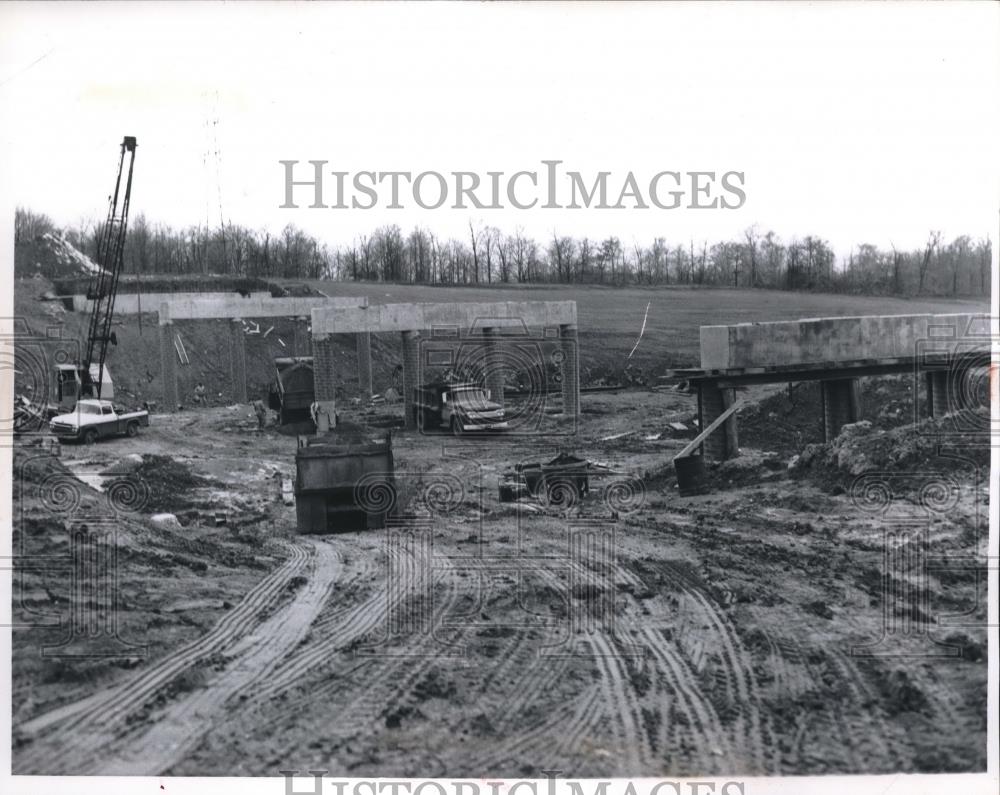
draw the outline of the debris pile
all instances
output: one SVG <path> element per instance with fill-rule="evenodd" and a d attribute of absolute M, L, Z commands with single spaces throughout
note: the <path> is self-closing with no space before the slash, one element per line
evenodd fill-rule
<path fill-rule="evenodd" d="M 119 460 L 103 473 L 112 478 L 105 487 L 109 493 L 118 488 L 134 491 L 133 508 L 144 512 L 159 513 L 175 512 L 191 507 L 198 502 L 190 494 L 193 490 L 210 486 L 213 482 L 206 477 L 193 473 L 188 466 L 170 457 L 158 455 L 143 455 L 140 463 L 133 460 Z"/>
<path fill-rule="evenodd" d="M 989 410 L 983 407 L 887 430 L 879 429 L 873 422 L 866 420 L 844 426 L 840 434 L 829 443 L 809 445 L 791 460 L 789 468 L 792 473 L 834 483 L 849 480 L 867 471 L 892 472 L 916 471 L 923 469 L 952 469 L 989 465 Z"/>

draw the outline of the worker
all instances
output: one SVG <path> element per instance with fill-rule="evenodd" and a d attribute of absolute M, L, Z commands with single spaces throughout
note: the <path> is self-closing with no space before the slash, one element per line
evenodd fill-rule
<path fill-rule="evenodd" d="M 266 422 L 267 412 L 263 402 L 259 399 L 256 399 L 252 404 L 254 412 L 257 418 L 259 431 L 263 430 Z"/>
<path fill-rule="evenodd" d="M 199 405 L 204 405 L 206 398 L 206 388 L 202 382 L 198 382 L 194 391 L 194 402 Z"/>

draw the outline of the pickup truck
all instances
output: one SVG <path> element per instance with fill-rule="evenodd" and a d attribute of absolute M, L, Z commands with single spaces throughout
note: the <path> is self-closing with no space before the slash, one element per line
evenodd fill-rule
<path fill-rule="evenodd" d="M 502 406 L 490 400 L 490 393 L 474 383 L 436 383 L 416 387 L 414 397 L 414 414 L 419 427 L 425 430 L 436 428 L 445 428 L 457 435 L 469 432 L 498 431 L 508 430 L 509 424 Z"/>
<path fill-rule="evenodd" d="M 71 412 L 54 416 L 49 423 L 50 432 L 60 439 L 68 439 L 91 444 L 104 437 L 124 434 L 131 437 L 137 435 L 140 427 L 149 427 L 149 415 L 147 410 L 127 411 L 108 400 L 92 399 L 84 399 L 78 401 Z"/>

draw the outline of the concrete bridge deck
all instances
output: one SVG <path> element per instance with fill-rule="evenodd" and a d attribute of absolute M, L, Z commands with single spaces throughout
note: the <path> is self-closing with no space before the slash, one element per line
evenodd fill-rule
<path fill-rule="evenodd" d="M 846 317 L 701 327 L 701 368 L 675 369 L 666 378 L 687 381 L 697 387 L 700 424 L 705 428 L 735 402 L 734 389 L 751 385 L 819 380 L 822 384 L 824 440 L 833 439 L 844 425 L 860 418 L 860 377 L 911 373 L 925 384 L 929 416 L 939 416 L 967 407 L 969 397 L 968 380 L 975 372 L 991 366 L 991 318 L 987 315 L 965 314 Z M 737 421 L 735 413 L 704 441 L 703 454 L 718 461 L 738 455 Z"/>

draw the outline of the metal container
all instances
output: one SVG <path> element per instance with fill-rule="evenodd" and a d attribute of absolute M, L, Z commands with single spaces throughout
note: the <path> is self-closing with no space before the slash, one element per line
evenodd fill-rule
<path fill-rule="evenodd" d="M 322 437 L 300 437 L 300 445 L 296 454 L 296 476 L 294 487 L 298 530 L 302 533 L 327 533 L 384 527 L 387 518 L 395 508 L 395 485 L 391 435 L 376 440 L 359 434 L 334 432 Z"/>
<path fill-rule="evenodd" d="M 707 493 L 708 487 L 707 473 L 704 464 L 704 458 L 700 455 L 689 455 L 673 459 L 678 484 L 679 496 L 687 497 Z"/>

